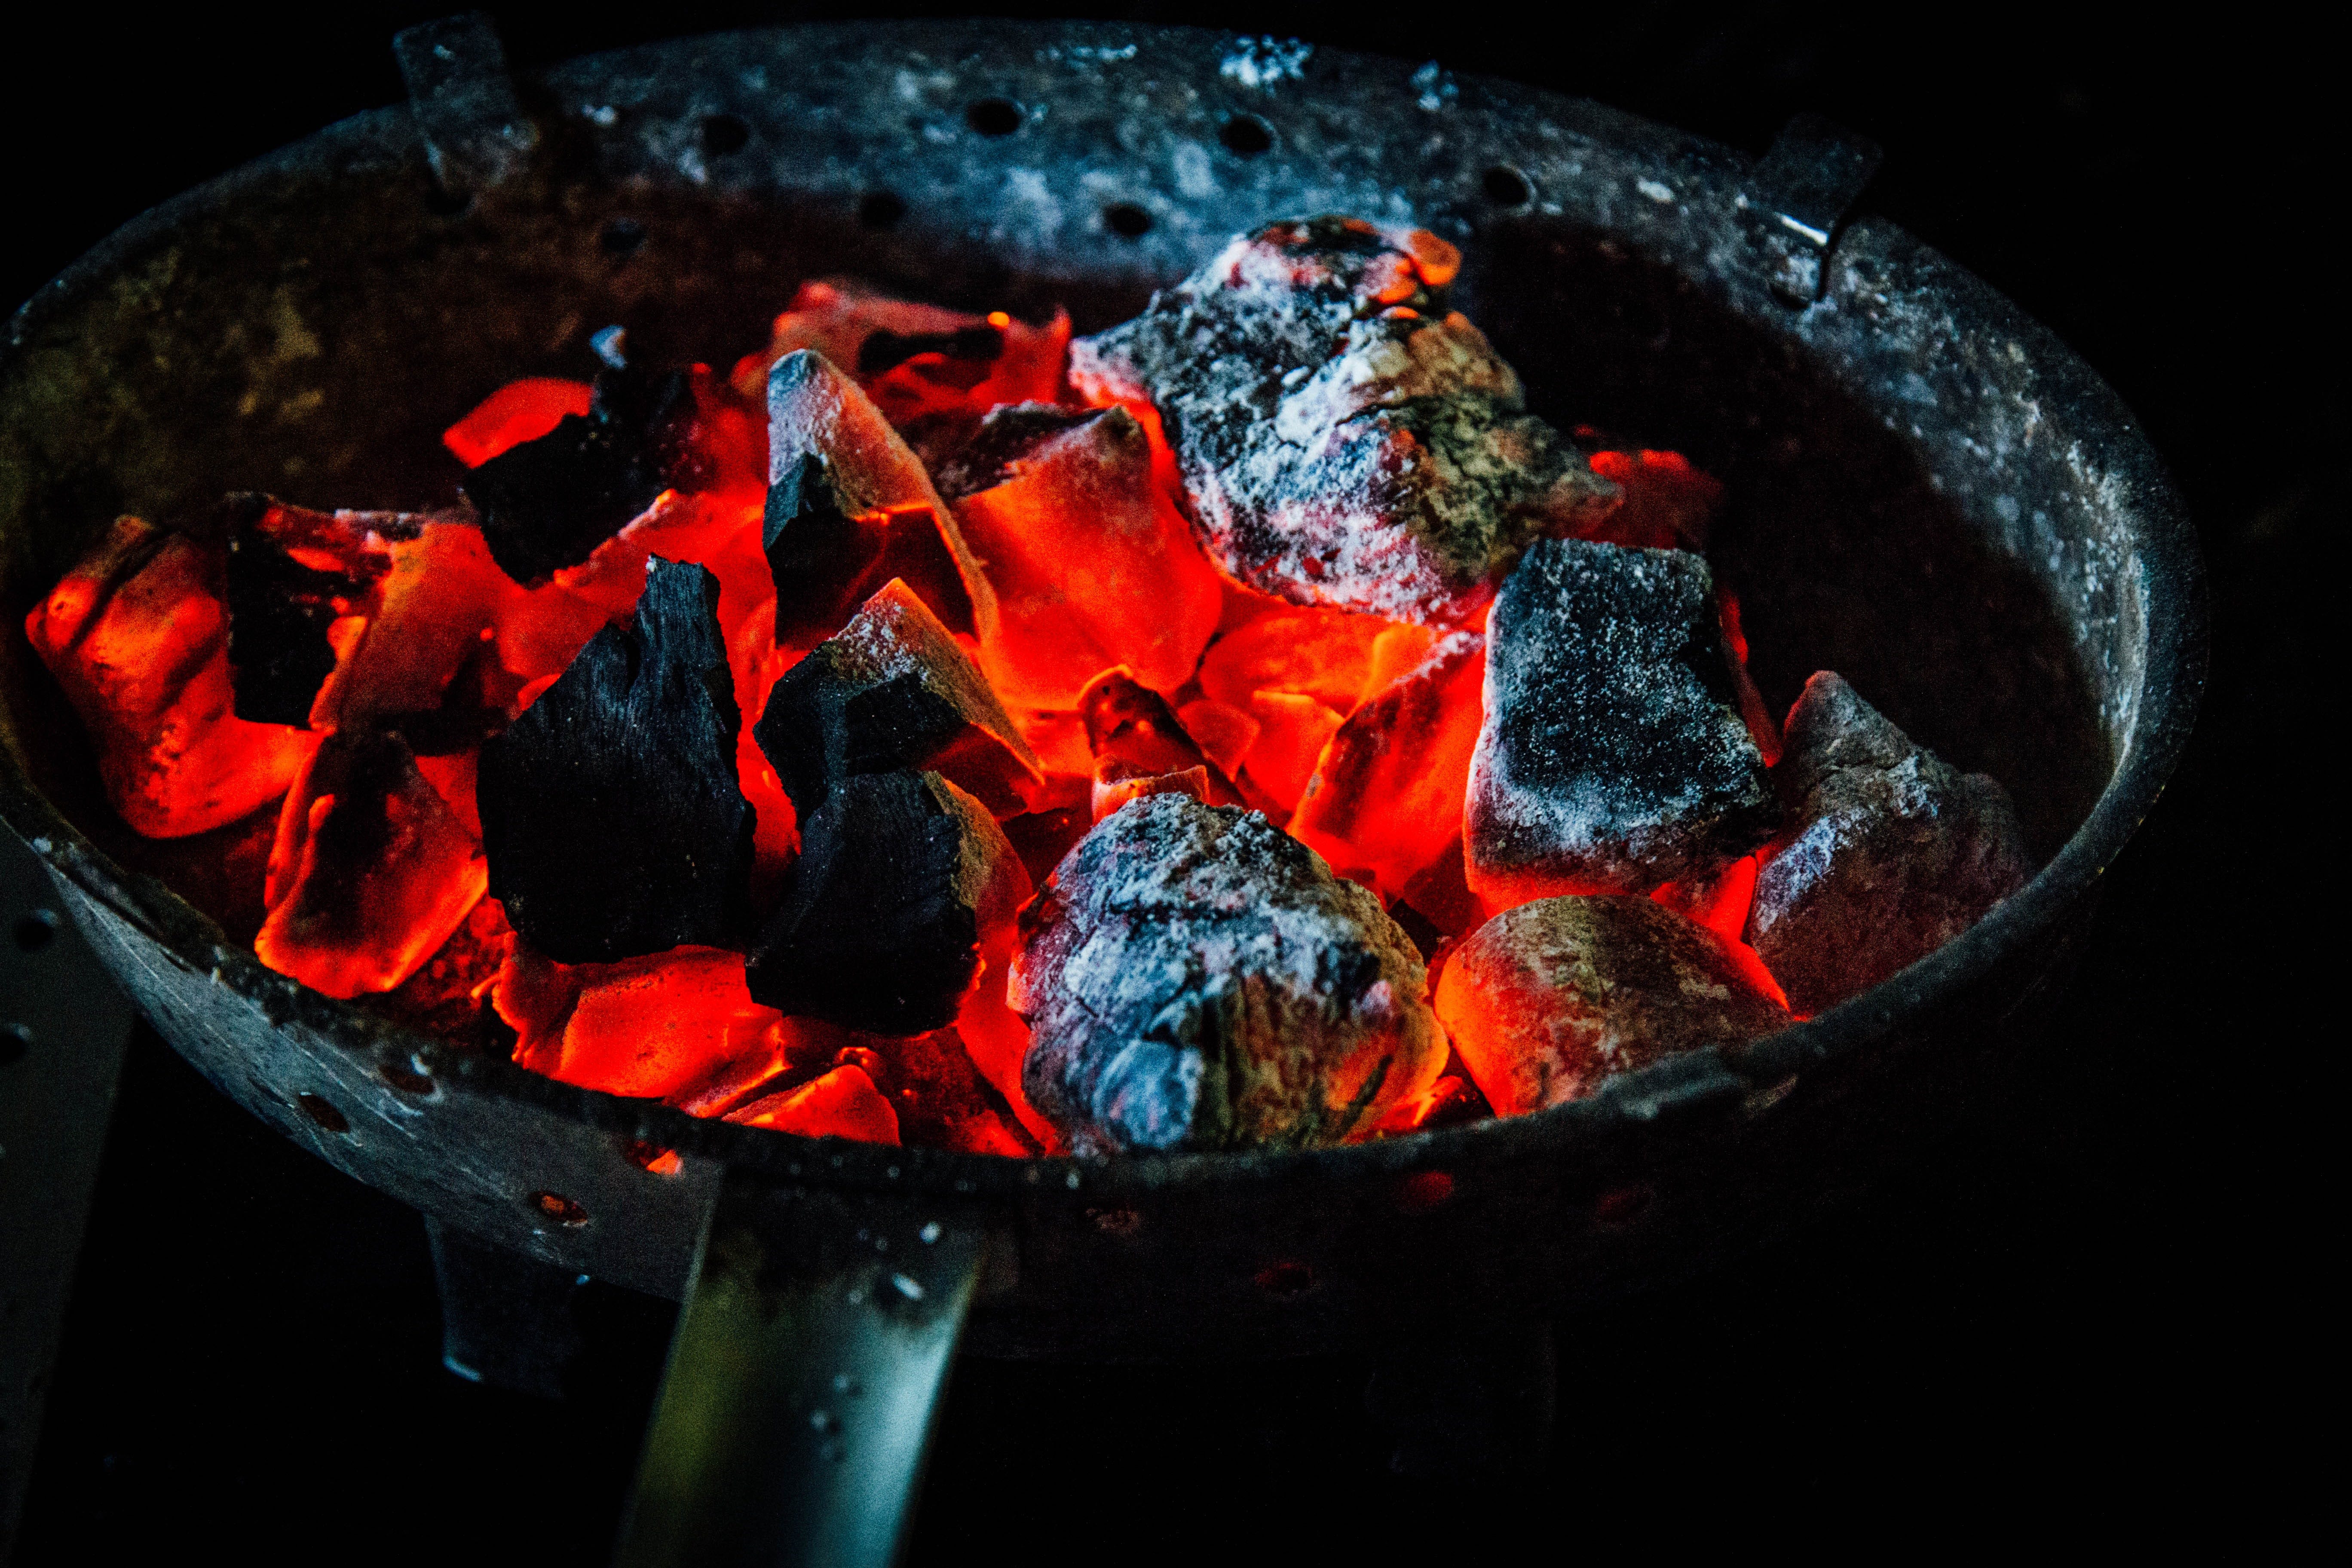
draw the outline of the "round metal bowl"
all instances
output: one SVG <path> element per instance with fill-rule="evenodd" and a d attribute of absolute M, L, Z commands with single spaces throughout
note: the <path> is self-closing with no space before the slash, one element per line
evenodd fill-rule
<path fill-rule="evenodd" d="M 513 84 L 457 60 L 414 105 L 360 115 L 163 206 L 120 231 L 26 305 L 0 349 L 0 815 L 43 856 L 74 918 L 164 1036 L 225 1092 L 337 1167 L 478 1238 L 675 1298 L 724 1171 L 956 1212 L 988 1236 L 967 1343 L 986 1353 L 1104 1357 L 1277 1353 L 1381 1340 L 1418 1317 L 1533 1312 L 1690 1268 L 1789 1226 L 1923 1142 L 1983 1085 L 2033 1075 L 2032 1026 L 2063 983 L 2105 867 L 2155 799 L 2186 738 L 2203 677 L 2203 595 L 2195 540 L 2157 458 L 2105 384 L 2008 301 L 1897 228 L 1863 216 L 1790 247 L 1746 156 L 1582 101 L 1394 62 L 1183 30 L 986 22 L 828 26 L 681 40 L 565 63 Z M 1244 227 L 1321 210 L 1428 226 L 1463 248 L 1462 305 L 1521 371 L 1542 413 L 1687 453 L 1730 488 L 1717 561 L 1738 590 L 1767 700 L 1785 704 L 1813 668 L 1832 668 L 1945 758 L 2007 783 L 2043 861 L 2037 878 L 1965 937 L 1863 996 L 1764 1041 L 1675 1058 L 1549 1112 L 1344 1149 L 1078 1163 L 814 1142 L 570 1088 L 419 1036 L 280 977 L 154 874 L 188 879 L 220 843 L 142 844 L 103 807 L 84 742 L 17 628 L 26 608 L 118 511 L 165 517 L 232 489 L 267 488 L 313 505 L 417 506 L 452 499 L 438 431 L 508 378 L 587 371 L 591 331 L 625 322 L 639 356 L 721 363 L 752 345 L 802 278 L 845 271 L 977 309 L 1070 307 L 1082 331 L 1116 321 Z M 625 1151 L 638 1140 L 682 1152 L 680 1173 L 649 1174 Z"/>

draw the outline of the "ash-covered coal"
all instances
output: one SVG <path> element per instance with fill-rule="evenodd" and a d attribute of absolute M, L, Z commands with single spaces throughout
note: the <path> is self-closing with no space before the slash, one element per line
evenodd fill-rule
<path fill-rule="evenodd" d="M 1811 676 L 1786 723 L 1787 750 L 1774 778 L 1789 805 L 1788 829 L 1761 856 L 1747 939 L 1786 990 L 1794 1010 L 1809 1016 L 1883 981 L 1961 933 L 2031 877 L 2032 868 L 2012 803 L 2003 786 L 1986 774 L 1960 773 L 1910 740 L 1832 671 Z"/>
<path fill-rule="evenodd" d="M 1045 775 L 1042 765 L 981 673 L 919 596 L 895 578 L 866 602 L 838 633 L 820 645 L 775 682 L 754 734 L 800 813 L 816 811 L 841 782 L 860 774 L 934 768 L 1002 815 L 1019 813 Z"/>
<path fill-rule="evenodd" d="M 1759 846 L 1777 825 L 1777 809 L 1764 760 L 1741 714 L 1704 559 L 1685 552 L 1635 549 L 1574 541 L 1544 541 L 1529 550 L 1499 595 L 1490 621 L 1482 726 L 1470 772 L 1465 818 L 1469 883 L 1492 908 L 1559 893 L 1637 892 L 1706 873 Z"/>
<path fill-rule="evenodd" d="M 740 946 L 745 927 L 755 818 L 737 779 L 739 715 L 717 613 L 719 580 L 705 567 L 655 558 L 632 622 L 602 630 L 530 708 L 482 749 L 478 793 L 493 892 L 526 942 L 565 963 L 607 962 L 685 945 Z"/>
<path fill-rule="evenodd" d="M 1524 904 L 1494 918 L 1453 951 L 1437 986 L 1436 1010 L 1466 1067 L 1496 1114 L 1517 1114 L 1591 1096 L 1609 1076 L 1637 1069 L 1671 1055 L 1710 1045 L 1734 1045 L 1771 1032 L 1790 1023 L 1790 1016 L 1722 938 L 1647 898 L 1558 897 Z"/>
<path fill-rule="evenodd" d="M 655 377 L 635 370 L 610 370 L 596 376 L 587 416 L 565 415 L 550 433 L 510 448 L 472 468 L 461 487 L 480 515 L 482 532 L 499 568 L 518 583 L 530 584 L 558 569 L 577 564 L 649 507 L 683 458 L 694 408 L 689 383 L 683 372 Z"/>
<path fill-rule="evenodd" d="M 1444 626 L 1468 620 L 1529 541 L 1605 507 L 1615 492 L 1550 426 L 1526 412 L 1520 381 L 1465 317 L 1446 310 L 1446 291 L 1460 265 L 1454 247 L 1423 231 L 1383 229 L 1358 219 L 1323 216 L 1276 224 L 1235 240 L 1196 274 L 1156 296 L 1143 316 L 1072 345 L 1071 380 L 1091 401 L 1151 405 L 1164 425 L 1205 551 L 1231 576 L 1277 597 Z"/>
<path fill-rule="evenodd" d="M 984 805 L 936 773 L 900 772 L 856 774 L 836 782 L 823 805 L 803 821 L 803 852 L 791 869 L 781 905 L 762 926 L 746 973 L 752 998 L 785 1013 L 881 1034 L 908 1037 L 952 1024 L 996 934 L 1009 929 L 1032 889 L 1025 868 Z"/>
<path fill-rule="evenodd" d="M 1367 889 L 1335 879 L 1318 857 L 1254 813 L 1163 793 L 1132 801 L 1097 826 L 1065 860 L 1024 921 L 1027 939 L 1014 967 L 1009 999 L 1033 1030 L 1022 1080 L 1031 1103 L 1083 1153 L 1327 1144 L 1374 1126 L 1395 1104 L 1423 1092 L 1442 1071 L 1447 1049 L 1425 999 L 1426 973 L 1417 951 Z"/>

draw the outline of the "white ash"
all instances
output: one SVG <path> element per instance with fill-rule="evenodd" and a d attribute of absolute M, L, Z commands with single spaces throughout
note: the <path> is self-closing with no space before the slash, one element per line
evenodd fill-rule
<path fill-rule="evenodd" d="M 1328 216 L 1271 226 L 1236 240 L 1198 273 L 1156 296 L 1144 315 L 1072 346 L 1072 381 L 1091 398 L 1155 405 L 1178 462 L 1195 528 L 1209 555 L 1234 578 L 1277 597 L 1429 624 L 1457 624 L 1472 617 L 1529 542 L 1612 506 L 1615 492 L 1551 426 L 1526 412 L 1520 381 L 1466 319 L 1444 306 L 1458 258 L 1433 237 Z"/>
<path fill-rule="evenodd" d="M 1554 894 L 1637 893 L 1706 873 L 1763 843 L 1779 816 L 1764 761 L 1740 713 L 1705 560 L 1687 552 L 1630 549 L 1589 542 L 1545 541 L 1531 548 L 1498 595 L 1490 623 L 1482 729 L 1472 764 L 1465 819 L 1470 883 L 1492 906 Z"/>
<path fill-rule="evenodd" d="M 1441 1071 L 1446 1048 L 1426 999 L 1426 973 L 1416 949 L 1366 888 L 1335 879 L 1321 858 L 1252 811 L 1206 805 L 1186 795 L 1155 795 L 1133 801 L 1097 826 L 1064 861 L 1025 918 L 1026 942 L 1013 967 L 1009 998 L 1033 1028 L 1022 1081 L 1029 1098 L 1082 1154 L 1334 1143 L 1431 1084 Z"/>

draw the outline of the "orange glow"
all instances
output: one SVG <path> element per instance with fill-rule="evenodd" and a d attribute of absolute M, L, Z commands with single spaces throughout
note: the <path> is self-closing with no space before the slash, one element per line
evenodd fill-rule
<path fill-rule="evenodd" d="M 330 627 L 337 662 L 314 700 L 310 717 L 313 729 L 354 728 L 386 716 L 429 711 L 440 706 L 458 671 L 476 656 L 515 589 L 492 561 L 478 529 L 459 523 L 426 523 L 415 539 L 388 542 L 389 569 L 371 584 L 356 614 Z"/>
<path fill-rule="evenodd" d="M 247 816 L 284 792 L 308 762 L 318 737 L 294 727 L 247 722 L 234 717 L 221 552 L 127 516 L 26 617 L 26 636 L 80 717 L 97 758 L 108 801 L 135 833 L 163 839 L 205 832 Z"/>
<path fill-rule="evenodd" d="M 1258 617 L 1222 637 L 1210 647 L 1200 667 L 1199 680 L 1204 696 L 1247 711 L 1251 694 L 1263 690 L 1305 695 L 1344 716 L 1360 700 L 1373 671 L 1375 647 L 1393 624 L 1376 617 L 1328 610 L 1286 606 Z"/>
<path fill-rule="evenodd" d="M 1246 711 L 1204 697 L 1186 703 L 1178 711 L 1179 721 L 1215 765 L 1230 775 L 1236 773 L 1264 728 L 1260 721 Z"/>
<path fill-rule="evenodd" d="M 1345 875 L 1365 882 L 1390 900 L 1403 897 L 1412 878 L 1435 863 L 1460 837 L 1462 804 L 1483 715 L 1484 638 L 1457 633 L 1360 706 L 1334 731 L 1317 759 L 1288 830 Z"/>
<path fill-rule="evenodd" d="M 974 417 L 1001 404 L 1059 400 L 1072 326 L 1062 310 L 1044 326 L 1032 326 L 999 310 L 984 317 L 891 298 L 851 280 L 835 279 L 803 283 L 787 310 L 776 317 L 768 347 L 738 362 L 729 379 L 737 394 L 753 400 L 763 396 L 768 372 L 776 361 L 795 351 L 813 349 L 856 380 L 893 425 L 903 426 L 927 416 L 959 415 Z M 916 353 L 873 373 L 858 369 L 868 358 L 870 338 L 884 332 L 903 340 L 957 341 L 975 331 L 995 335 L 993 356 L 961 357 L 965 349 Z"/>
<path fill-rule="evenodd" d="M 1223 608 L 1219 576 L 1202 554 L 1188 525 L 1152 481 L 1147 443 L 1135 424 L 1112 413 L 1050 438 L 1019 464 L 1008 480 L 955 503 L 957 516 L 995 592 L 999 626 L 982 640 L 982 664 L 1006 702 L 1045 709 L 1068 708 L 1096 672 L 1124 664 L 1140 683 L 1171 692 L 1189 679 Z"/>
<path fill-rule="evenodd" d="M 683 1096 L 734 1074 L 736 1098 L 779 1068 L 781 1014 L 752 1002 L 745 986 L 742 954 L 691 946 L 604 964 L 563 965 L 528 952 L 519 943 L 496 981 L 495 1006 L 519 1035 L 515 1060 L 532 1070 L 579 1086 L 636 1098 Z"/>
<path fill-rule="evenodd" d="M 1213 763 L 1182 726 L 1164 699 L 1137 682 L 1122 668 L 1103 671 L 1082 692 L 1079 705 L 1097 766 L 1113 763 L 1133 776 L 1180 773 L 1197 766 L 1206 771 L 1213 805 L 1241 805 L 1244 799 L 1227 776 Z"/>
<path fill-rule="evenodd" d="M 550 434 L 565 416 L 587 416 L 591 406 L 592 388 L 588 383 L 555 378 L 525 378 L 502 386 L 445 432 L 442 442 L 468 468 L 476 468 L 512 447 Z"/>
<path fill-rule="evenodd" d="M 1257 690 L 1249 695 L 1250 710 L 1262 728 L 1244 764 L 1249 776 L 1285 809 L 1295 807 L 1312 780 L 1317 762 L 1343 723 L 1342 713 L 1307 695 L 1279 690 Z"/>
<path fill-rule="evenodd" d="M 1656 901 L 1685 915 L 1733 944 L 1741 941 L 1748 917 L 1760 863 L 1759 856 L 1750 855 L 1732 863 L 1711 879 L 1690 884 L 1668 883 L 1655 889 L 1651 896 Z"/>
<path fill-rule="evenodd" d="M 486 891 L 488 868 L 479 844 L 395 741 L 398 766 L 387 773 L 362 771 L 381 765 L 383 742 L 352 743 L 337 735 L 320 746 L 303 779 L 289 793 L 271 854 L 266 895 L 269 912 L 255 942 L 257 954 L 269 966 L 336 998 L 388 990 L 406 980 L 446 942 Z"/>
<path fill-rule="evenodd" d="M 1718 585 L 1717 597 L 1719 619 L 1726 642 L 1732 657 L 1732 674 L 1744 722 L 1768 766 L 1778 764 L 1785 744 L 1780 726 L 1773 720 L 1748 670 L 1748 645 L 1741 626 L 1739 601 L 1735 594 Z"/>
<path fill-rule="evenodd" d="M 1198 765 L 1175 773 L 1135 773 L 1116 762 L 1107 762 L 1098 768 L 1092 788 L 1091 804 L 1092 819 L 1098 822 L 1132 800 L 1162 794 L 1182 794 L 1206 804 L 1211 790 L 1207 767 Z"/>
<path fill-rule="evenodd" d="M 1723 500 L 1723 486 L 1676 452 L 1646 450 L 1592 453 L 1590 463 L 1594 472 L 1621 487 L 1622 501 L 1593 528 L 1579 531 L 1579 537 L 1635 548 L 1705 550 L 1711 519 Z"/>
<path fill-rule="evenodd" d="M 898 1144 L 899 1136 L 898 1115 L 864 1070 L 852 1064 L 835 1068 L 809 1083 L 764 1098 L 727 1115 L 728 1121 L 814 1137 L 833 1136 L 873 1143 Z"/>

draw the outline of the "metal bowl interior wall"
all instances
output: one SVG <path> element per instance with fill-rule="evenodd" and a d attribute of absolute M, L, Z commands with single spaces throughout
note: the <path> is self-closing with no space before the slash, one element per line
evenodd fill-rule
<path fill-rule="evenodd" d="M 2003 300 L 1892 226 L 1859 218 L 1840 236 L 1813 303 L 1784 303 L 1733 153 L 1578 100 L 1368 57 L 1271 48 L 1185 29 L 916 23 L 770 30 L 673 42 L 568 63 L 516 84 L 539 147 L 515 177 L 472 190 L 437 185 L 408 109 L 362 114 L 145 216 L 42 291 L 0 345 L 0 691 L 5 701 L 0 812 L 44 853 L 81 923 L 169 1038 L 227 1093 L 339 1166 L 463 1229 L 579 1269 L 675 1296 L 722 1166 L 981 1211 L 995 1237 L 972 1331 L 983 1350 L 1114 1355 L 1290 1350 L 1372 1333 L 1403 1315 L 1613 1290 L 1758 1237 L 1855 1184 L 2019 1059 L 2036 1006 L 2062 979 L 2097 874 L 2154 798 L 2187 731 L 2202 670 L 2201 594 L 2193 542 L 2154 457 L 2097 377 Z M 576 1090 L 425 1040 L 266 973 L 242 942 L 257 912 L 203 880 L 237 829 L 164 847 L 137 842 L 103 808 L 79 734 L 16 627 L 37 595 L 116 512 L 167 516 L 232 489 L 268 488 L 312 505 L 418 507 L 455 494 L 439 430 L 506 379 L 587 370 L 589 332 L 622 321 L 642 358 L 728 363 L 804 278 L 847 271 L 974 308 L 1071 309 L 1082 331 L 1122 318 L 1242 228 L 1324 209 L 1429 226 L 1464 247 L 1463 305 L 1519 367 L 1545 414 L 1687 452 L 1731 488 L 1718 555 L 1740 590 L 1767 700 L 1785 703 L 1811 669 L 1835 667 L 1927 744 L 2009 784 L 2048 868 L 1976 931 L 1864 997 L 1746 1051 L 1685 1058 L 1546 1115 L 1344 1151 L 1094 1165 L 817 1145 Z M 649 1175 L 625 1152 L 633 1139 L 680 1149 L 682 1174 Z"/>

